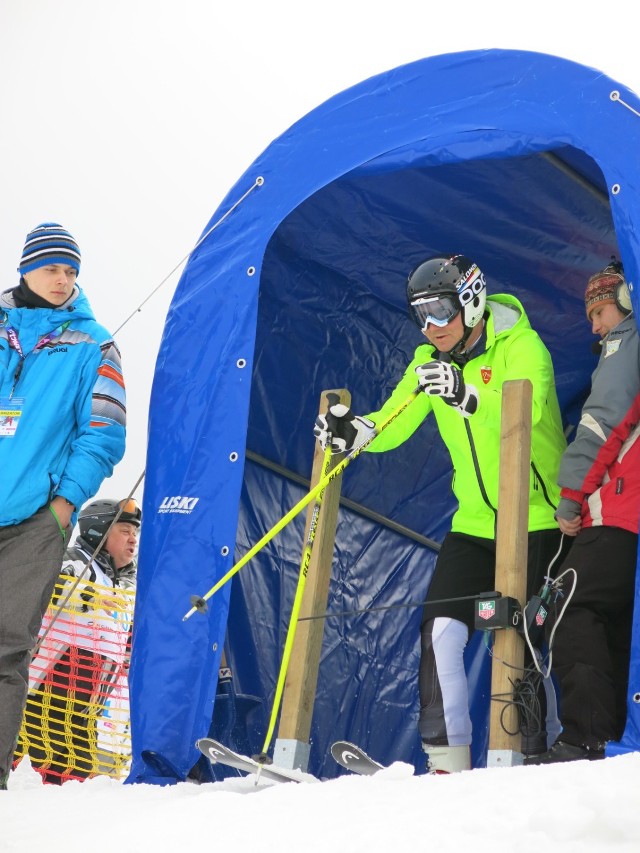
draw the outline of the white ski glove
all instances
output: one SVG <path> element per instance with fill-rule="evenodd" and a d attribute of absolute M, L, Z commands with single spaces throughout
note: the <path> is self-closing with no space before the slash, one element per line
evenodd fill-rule
<path fill-rule="evenodd" d="M 332 454 L 351 451 L 354 447 L 358 446 L 373 434 L 375 424 L 367 418 L 356 416 L 343 404 L 334 404 L 328 408 L 326 415 L 321 414 L 315 419 L 314 434 L 323 450 L 327 447 L 329 433 L 331 433 L 331 448 Z"/>
<path fill-rule="evenodd" d="M 443 401 L 457 410 L 463 417 L 469 417 L 476 412 L 479 401 L 479 396 L 476 388 L 472 385 L 465 384 L 461 371 L 444 362 L 438 361 L 432 361 L 415 367 L 420 387 L 426 394 L 442 397 Z"/>

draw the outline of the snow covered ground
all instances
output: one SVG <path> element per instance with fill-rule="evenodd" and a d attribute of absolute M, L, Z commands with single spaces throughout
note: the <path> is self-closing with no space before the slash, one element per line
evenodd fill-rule
<path fill-rule="evenodd" d="M 84 853 L 90 850 L 108 850 L 120 853 L 174 853 L 179 850 L 255 850 L 261 853 L 374 853 L 390 851 L 455 851 L 535 853 L 539 852 L 640 851 L 640 754 L 634 753 L 599 761 L 540 767 L 492 768 L 448 776 L 414 776 L 410 766 L 398 763 L 370 778 L 348 775 L 323 783 L 259 784 L 247 777 L 202 785 L 186 783 L 164 788 L 148 785 L 125 785 L 104 777 L 84 782 L 69 782 L 61 787 L 44 786 L 25 760 L 11 777 L 9 791 L 0 793 L 0 849 L 5 853 L 45 850 L 49 853 Z"/>

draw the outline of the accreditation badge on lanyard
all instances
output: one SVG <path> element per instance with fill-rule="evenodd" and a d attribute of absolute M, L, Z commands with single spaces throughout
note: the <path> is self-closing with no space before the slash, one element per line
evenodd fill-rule
<path fill-rule="evenodd" d="M 13 388 L 9 397 L 0 397 L 0 438 L 14 438 L 24 409 L 24 397 L 14 397 L 13 393 L 20 379 L 26 358 L 19 340 L 18 332 L 10 324 L 5 324 L 9 346 L 17 352 L 20 358 L 19 363 L 14 375 Z M 70 320 L 62 325 L 39 340 L 33 349 L 34 353 L 42 349 L 58 336 L 70 325 Z"/>
<path fill-rule="evenodd" d="M 13 438 L 16 432 L 23 412 L 24 402 L 24 398 L 8 397 L 0 397 L 0 438 Z"/>

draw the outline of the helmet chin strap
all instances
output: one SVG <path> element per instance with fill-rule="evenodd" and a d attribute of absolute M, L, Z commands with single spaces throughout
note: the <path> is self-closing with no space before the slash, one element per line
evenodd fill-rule
<path fill-rule="evenodd" d="M 472 328 L 467 329 L 466 326 L 461 339 L 449 352 L 453 355 L 460 355 L 464 354 L 466 347 L 467 342 L 473 330 Z"/>
<path fill-rule="evenodd" d="M 450 350 L 450 355 L 456 359 L 464 362 L 467 355 L 468 355 L 467 344 L 474 330 L 479 328 L 480 333 L 473 345 L 472 350 L 476 345 L 481 339 L 485 323 L 485 321 L 483 317 L 476 326 L 469 328 L 465 326 L 461 340 Z"/>

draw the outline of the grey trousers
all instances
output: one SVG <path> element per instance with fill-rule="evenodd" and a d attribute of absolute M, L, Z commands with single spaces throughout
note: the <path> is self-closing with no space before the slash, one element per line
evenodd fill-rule
<path fill-rule="evenodd" d="M 43 618 L 61 568 L 65 548 L 71 531 L 67 529 L 64 538 L 48 505 L 20 524 L 0 527 L 0 780 L 6 778 L 11 768 L 28 689 L 28 668 Z"/>

